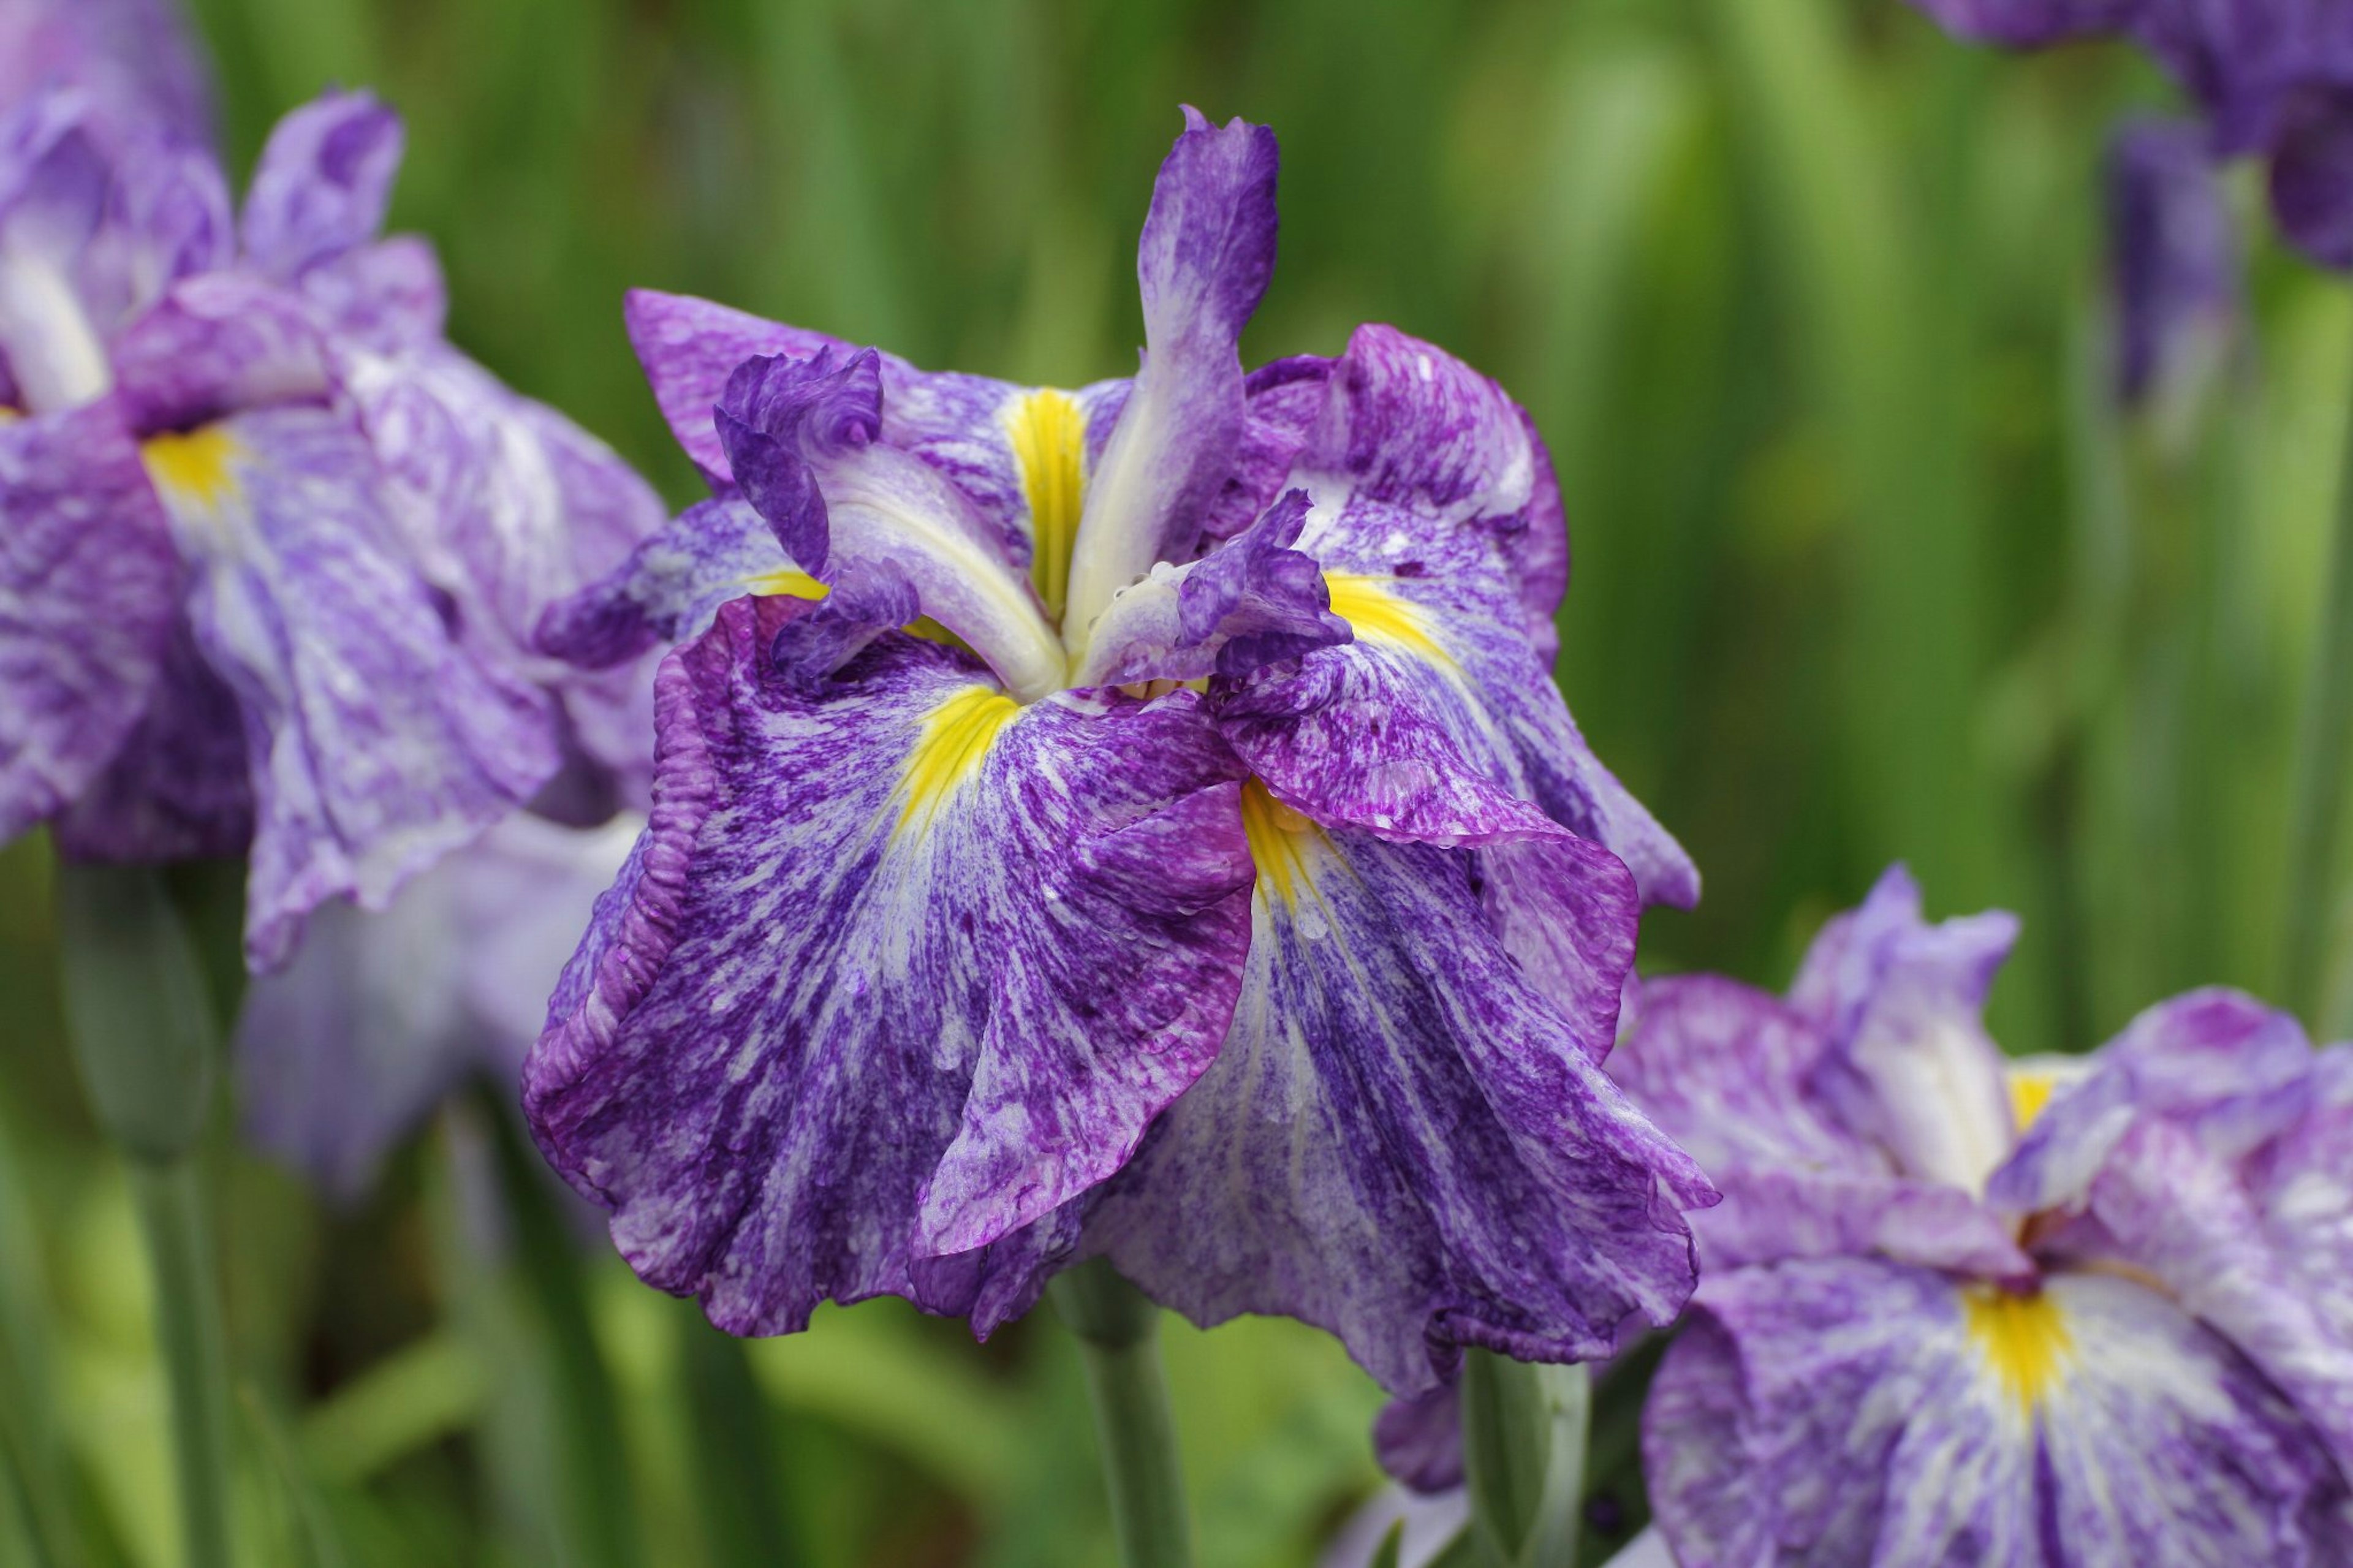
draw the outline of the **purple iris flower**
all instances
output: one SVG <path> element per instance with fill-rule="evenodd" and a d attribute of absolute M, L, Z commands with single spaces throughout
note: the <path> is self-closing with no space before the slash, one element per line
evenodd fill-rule
<path fill-rule="evenodd" d="M 571 828 L 527 813 L 512 816 L 406 884 L 382 913 L 368 914 L 340 901 L 318 910 L 290 963 L 280 973 L 256 977 L 248 987 L 236 1034 L 240 1106 L 253 1142 L 309 1174 L 329 1194 L 349 1202 L 370 1191 L 385 1157 L 444 1096 L 477 1074 L 504 1087 L 518 1081 L 523 1057 L 545 1023 L 542 1003 L 571 954 L 597 896 L 611 883 L 644 823 L 641 815 L 625 812 L 597 828 Z"/>
<path fill-rule="evenodd" d="M 1643 1450 L 1656 1516 L 1683 1568 L 1777 1562 L 1839 1563 L 2340 1563 L 2353 1559 L 2346 1472 L 2353 1446 L 2353 1047 L 2314 1052 L 2295 1020 L 2233 992 L 2195 992 L 2153 1007 L 2092 1057 L 2006 1063 L 1979 1023 L 1979 1005 L 2014 933 L 2007 915 L 1924 923 L 1915 889 L 1900 869 L 1820 935 L 1786 1001 L 1708 975 L 1645 984 L 1611 1068 L 1634 1100 L 1688 1147 L 1723 1188 L 1724 1203 L 1696 1221 L 1707 1277 L 1651 1387 Z"/>
<path fill-rule="evenodd" d="M 2316 261 L 2339 269 L 2353 268 L 2353 10 L 2339 0 L 1914 0 L 1920 8 L 1962 36 L 2022 47 L 2038 47 L 2074 37 L 2112 33 L 2135 38 L 2165 67 L 2198 101 L 2206 121 L 2210 149 L 2216 157 L 2258 156 L 2267 161 L 2274 213 L 2290 240 Z"/>
<path fill-rule="evenodd" d="M 658 500 L 607 448 L 549 410 L 514 395 L 441 340 L 442 284 L 429 247 L 411 237 L 376 238 L 402 147 L 398 120 L 366 94 L 332 94 L 286 117 L 269 141 L 237 220 L 211 154 L 161 129 L 99 112 L 86 94 L 47 93 L 0 129 L 0 837 L 47 818 L 68 856 L 129 861 L 249 853 L 247 956 L 258 970 L 285 960 L 309 911 L 336 896 L 381 909 L 404 881 L 548 787 L 576 803 L 574 777 L 628 768 L 649 698 L 635 670 L 586 674 L 535 652 L 528 637 L 543 605 L 617 563 L 662 515 Z"/>
<path fill-rule="evenodd" d="M 615 1242 L 639 1273 L 739 1333 L 798 1330 L 818 1302 L 894 1293 L 988 1331 L 1030 1305 L 1058 1264 L 1101 1254 L 1157 1299 L 1204 1322 L 1256 1310 L 1324 1325 L 1393 1389 L 1429 1387 L 1470 1343 L 1554 1359 L 1607 1354 L 1628 1325 L 1672 1318 L 1694 1279 L 1683 1209 L 1711 1189 L 1602 1074 L 1643 900 L 1692 900 L 1697 879 L 1683 852 L 1587 750 L 1548 675 L 1567 542 L 1547 457 L 1519 406 L 1444 352 L 1385 327 L 1360 328 L 1338 358 L 1290 358 L 1245 375 L 1236 346 L 1274 263 L 1276 145 L 1270 131 L 1190 112 L 1155 185 L 1138 254 L 1147 346 L 1138 375 L 1065 393 L 943 373 L 690 299 L 638 294 L 629 318 L 659 403 L 715 492 L 542 624 L 543 645 L 594 664 L 676 639 L 657 678 L 658 762 L 650 826 L 566 973 L 525 1075 L 526 1109 L 553 1163 L 611 1213 Z"/>

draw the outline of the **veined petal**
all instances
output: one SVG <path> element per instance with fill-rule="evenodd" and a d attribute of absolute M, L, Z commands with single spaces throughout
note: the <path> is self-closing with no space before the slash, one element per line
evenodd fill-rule
<path fill-rule="evenodd" d="M 590 668 L 607 668 L 637 657 L 665 642 L 689 642 L 703 635 L 723 604 L 748 595 L 780 595 L 811 603 L 827 597 L 828 586 L 792 564 L 770 523 L 739 495 L 693 505 L 639 542 L 621 566 L 601 580 L 547 607 L 533 639 L 541 651 Z"/>
<path fill-rule="evenodd" d="M 554 718 L 544 695 L 470 656 L 455 644 L 426 589 L 400 553 L 376 500 L 379 471 L 357 428 L 325 409 L 292 407 L 251 413 L 145 444 L 146 466 L 197 579 L 189 608 L 199 648 L 239 700 L 259 807 L 248 887 L 248 955 L 256 970 L 273 967 L 290 953 L 305 914 L 334 895 L 380 909 L 404 881 L 524 801 L 558 766 Z"/>
<path fill-rule="evenodd" d="M 0 347 L 26 407 L 37 414 L 61 413 L 93 401 L 107 391 L 112 381 L 97 314 L 102 279 L 93 276 L 91 253 L 104 225 L 112 181 L 111 165 L 87 122 L 90 108 L 76 94 L 52 94 L 37 100 L 0 124 Z"/>
<path fill-rule="evenodd" d="M 1665 978 L 1642 984 L 1608 1069 L 1628 1095 L 1717 1183 L 1725 1201 L 1694 1221 L 1710 1269 L 1794 1258 L 1871 1254 L 1991 1278 L 2031 1279 L 2034 1266 L 2018 1248 L 2007 1222 L 1963 1190 L 1903 1173 L 1871 1137 L 1848 1124 L 1817 1083 L 1832 1042 L 1810 1018 L 1778 999 L 1718 976 Z"/>
<path fill-rule="evenodd" d="M 1250 785 L 1243 811 L 1259 871 L 1248 969 L 1233 1026 L 1214 1066 L 1165 1116 L 1143 1152 L 1091 1210 L 1085 1240 L 1158 1300 L 1208 1324 L 1250 1310 L 1291 1315 L 1329 1330 L 1392 1393 L 1419 1394 L 1447 1378 L 1463 1344 L 1485 1345 L 1524 1359 L 1589 1359 L 1612 1353 L 1629 1328 L 1670 1321 L 1695 1279 L 1683 1209 L 1712 1200 L 1704 1178 L 1594 1067 L 1612 1017 L 1570 1016 L 1531 985 L 1488 921 L 1472 854 L 1323 830 Z M 1527 845 L 1530 853 L 1600 856 L 1582 875 L 1616 874 L 1613 919 L 1589 921 L 1597 965 L 1626 973 L 1637 906 L 1630 877 L 1599 847 L 1572 841 Z"/>
<path fill-rule="evenodd" d="M 237 1026 L 237 1063 L 247 1132 L 257 1144 L 303 1170 L 336 1198 L 353 1201 L 367 1193 L 384 1157 L 439 1098 L 473 1072 L 510 1085 L 543 1022 L 543 1004 L 599 894 L 611 882 L 643 824 L 629 818 L 582 832 L 518 814 L 406 885 L 382 913 L 367 914 L 339 900 L 317 910 L 288 968 L 248 985 Z"/>
<path fill-rule="evenodd" d="M 311 268 L 375 239 L 382 226 L 404 150 L 404 132 L 398 116 L 368 92 L 330 92 L 286 114 L 274 128 L 257 165 L 239 221 L 243 253 L 250 264 L 276 279 L 290 281 Z"/>
<path fill-rule="evenodd" d="M 1644 1464 L 1658 1520 L 1683 1568 L 1813 1563 L 1933 1565 L 2150 1563 L 2320 1564 L 2342 1551 L 2343 1480 L 2295 1413 L 2238 1354 L 2162 1298 L 2128 1280 L 2084 1274 L 2053 1278 L 2037 1296 L 2015 1297 L 1952 1283 L 1930 1271 L 1862 1260 L 1799 1262 L 1711 1276 L 1694 1321 L 1670 1349 L 1645 1409 Z"/>
<path fill-rule="evenodd" d="M 1239 775 L 1187 691 L 1150 703 L 1054 699 L 1018 709 L 966 655 L 905 637 L 887 637 L 818 690 L 776 679 L 764 657 L 789 611 L 773 598 L 728 605 L 703 638 L 671 654 L 659 675 L 660 753 L 652 825 L 568 970 L 526 1072 L 525 1103 L 543 1148 L 577 1187 L 612 1210 L 615 1242 L 649 1283 L 702 1299 L 713 1321 L 738 1333 L 797 1330 L 818 1301 L 899 1292 L 934 1311 L 972 1313 L 981 1332 L 1036 1299 L 1065 1205 L 1122 1166 L 1150 1121 L 1208 1065 L 1229 1023 L 1248 935 L 1250 866 L 1235 803 Z"/>
<path fill-rule="evenodd" d="M 132 445 L 111 406 L 0 424 L 0 842 L 9 839 L 77 799 L 123 743 L 147 705 L 176 610 L 180 572 L 176 555 Z"/>
<path fill-rule="evenodd" d="M 1349 640 L 1349 626 L 1330 612 L 1328 586 L 1313 559 L 1293 549 L 1309 508 L 1305 491 L 1290 491 L 1244 532 L 1182 567 L 1159 563 L 1141 581 L 1120 592 L 1096 624 L 1083 665 L 1072 673 L 1071 683 L 1080 688 L 1165 679 L 1182 681 L 1219 675 L 1240 678 L 1265 665 Z"/>
<path fill-rule="evenodd" d="M 913 587 L 923 613 L 964 639 L 1024 701 L 1066 686 L 1064 651 L 993 532 L 953 484 L 936 469 L 880 440 L 881 391 L 878 356 L 869 350 L 841 361 L 825 351 L 806 360 L 756 358 L 744 363 L 731 379 L 715 418 L 737 482 L 796 563 L 829 584 L 854 571 L 871 582 L 895 578 Z"/>
<path fill-rule="evenodd" d="M 185 615 L 175 610 L 143 714 L 105 768 L 51 825 L 57 847 L 69 858 L 151 865 L 194 858 L 235 858 L 246 856 L 253 839 L 255 811 L 244 723 L 236 697 L 206 662 Z"/>
<path fill-rule="evenodd" d="M 280 403 L 324 401 L 335 388 L 335 362 L 321 311 L 301 296 L 261 277 L 227 270 L 191 277 L 173 286 L 159 304 L 131 324 L 111 346 L 125 417 L 141 433 L 182 429 L 237 410 Z"/>
<path fill-rule="evenodd" d="M 1982 1025 L 1983 999 L 2017 935 L 2016 918 L 2000 910 L 1929 925 L 1922 917 L 1919 889 L 1903 866 L 1885 871 L 1862 906 L 1830 922 L 1817 938 L 1791 990 L 1791 1005 L 1814 1018 L 1835 1046 L 1820 1074 L 1818 1088 L 1839 1102 L 1844 1121 L 1890 1152 L 1908 1174 L 1976 1195 L 2010 1153 L 2016 1131 L 2003 1058 Z"/>
<path fill-rule="evenodd" d="M 1263 295 L 1275 265 L 1277 151 L 1271 131 L 1237 120 L 1219 130 L 1187 106 L 1186 126 L 1159 171 L 1139 246 L 1138 270 L 1145 324 L 1145 362 L 1090 481 L 1074 546 L 1063 626 L 1067 641 L 1079 649 L 1114 595 L 1161 561 L 1182 562 L 1197 552 L 1205 514 L 1226 483 L 1244 426 L 1243 377 L 1238 349 L 1240 333 Z"/>

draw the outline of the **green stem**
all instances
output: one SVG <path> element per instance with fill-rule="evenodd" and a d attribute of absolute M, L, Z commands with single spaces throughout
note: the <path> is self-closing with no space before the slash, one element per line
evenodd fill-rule
<path fill-rule="evenodd" d="M 1491 1563 L 1516 1568 L 1567 1568 L 1575 1563 L 1583 1500 L 1591 1386 L 1584 1367 L 1518 1363 L 1485 1350 L 1466 1351 L 1460 1381 L 1464 1466 L 1474 1532 Z"/>
<path fill-rule="evenodd" d="M 681 1310 L 683 1382 L 691 1415 L 696 1492 L 711 1564 L 777 1567 L 804 1560 L 792 1542 L 776 1492 L 780 1472 L 770 1438 L 768 1408 L 754 1378 L 743 1342 L 710 1325 L 696 1308 Z"/>
<path fill-rule="evenodd" d="M 227 1568 L 229 1563 L 229 1393 L 225 1337 L 215 1279 L 210 1229 L 197 1163 L 194 1154 L 168 1163 L 131 1162 L 131 1179 L 149 1251 L 154 1283 L 157 1331 L 171 1387 L 171 1412 L 178 1485 L 189 1568 Z"/>
<path fill-rule="evenodd" d="M 2353 752 L 2353 424 L 2348 424 L 2345 466 L 2337 495 L 2328 580 L 2316 634 L 2303 718 L 2298 773 L 2291 822 L 2282 1001 L 2322 1030 L 2334 917 L 2340 828 L 2343 821 L 2348 753 Z"/>
<path fill-rule="evenodd" d="M 172 1394 L 172 1426 L 185 1558 L 190 1568 L 230 1568 L 233 1470 L 227 1352 L 199 1144 L 211 1109 L 216 1045 L 213 1015 L 193 945 L 157 873 L 146 868 L 68 864 L 59 866 L 58 889 L 61 965 L 69 1030 L 77 1064 L 96 1120 L 127 1163 L 152 1261 L 157 1336 Z"/>
<path fill-rule="evenodd" d="M 574 1238 L 567 1233 L 550 1175 L 521 1132 L 506 1096 L 486 1088 L 481 1095 L 492 1133 L 502 1185 L 514 1226 L 517 1262 L 554 1354 L 554 1391 L 563 1502 L 561 1519 L 575 1561 L 590 1568 L 628 1568 L 638 1560 L 640 1540 L 626 1456 L 620 1447 L 621 1424 L 618 1403 L 586 1302 L 586 1281 Z"/>
<path fill-rule="evenodd" d="M 1081 1342 L 1116 1531 L 1124 1568 L 1187 1568 L 1191 1561 L 1190 1525 L 1168 1393 L 1157 1345 L 1158 1309 L 1104 1260 L 1094 1259 L 1058 1275 L 1050 1289 L 1056 1310 Z"/>

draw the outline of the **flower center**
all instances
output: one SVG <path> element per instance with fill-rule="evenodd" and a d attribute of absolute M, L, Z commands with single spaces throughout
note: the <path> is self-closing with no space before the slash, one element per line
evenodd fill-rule
<path fill-rule="evenodd" d="M 1085 415 L 1076 400 L 1065 392 L 1049 388 L 1033 391 L 1016 400 L 1007 416 L 1008 436 L 1018 465 L 1032 525 L 1031 576 L 1050 621 L 1059 624 L 1066 603 L 1073 545 L 1082 509 Z"/>
<path fill-rule="evenodd" d="M 899 791 L 902 809 L 892 836 L 925 830 L 950 795 L 978 770 L 997 733 L 1019 712 L 1019 703 L 991 686 L 971 685 L 960 689 L 925 714 L 915 743 L 903 766 Z"/>
<path fill-rule="evenodd" d="M 1261 781 L 1253 776 L 1245 783 L 1241 795 L 1241 816 L 1248 847 L 1258 874 L 1257 886 L 1261 895 L 1280 900 L 1287 907 L 1295 901 L 1300 888 L 1311 879 L 1309 856 L 1322 839 L 1321 829 L 1309 818 L 1274 799 Z"/>
<path fill-rule="evenodd" d="M 1990 1288 L 1975 1288 L 1963 1292 L 1967 1328 L 1988 1364 L 2025 1412 L 2031 1413 L 2058 1376 L 2063 1361 L 2073 1353 L 2073 1337 L 2058 1304 L 2044 1291 L 2019 1294 Z"/>

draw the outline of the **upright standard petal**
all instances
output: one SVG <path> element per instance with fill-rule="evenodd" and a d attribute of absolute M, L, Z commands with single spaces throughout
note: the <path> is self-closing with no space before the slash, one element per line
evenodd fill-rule
<path fill-rule="evenodd" d="M 1118 593 L 1159 563 L 1187 561 L 1198 552 L 1207 513 L 1227 480 L 1242 435 L 1245 407 L 1238 338 L 1270 281 L 1275 257 L 1277 146 L 1271 131 L 1236 120 L 1219 129 L 1187 107 L 1186 126 L 1161 168 L 1139 246 L 1138 270 L 1145 324 L 1145 362 L 1089 484 L 1072 552 L 1063 637 L 1082 650 L 1093 623 Z"/>
<path fill-rule="evenodd" d="M 111 407 L 100 405 L 64 415 L 0 424 L 0 842 L 12 837 L 75 800 L 120 749 L 146 708 L 175 613 L 181 567 L 132 444 Z"/>
<path fill-rule="evenodd" d="M 363 92 L 329 92 L 281 118 L 262 151 L 239 219 L 243 253 L 249 265 L 280 280 L 292 281 L 314 267 L 375 239 L 384 221 L 405 147 L 400 119 L 372 95 Z"/>
<path fill-rule="evenodd" d="M 553 717 L 544 695 L 467 655 L 457 644 L 375 505 L 379 475 L 357 428 L 329 409 L 289 407 L 246 414 L 144 445 L 146 465 L 197 578 L 189 608 L 199 648 L 236 695 L 245 716 L 258 815 L 248 884 L 248 956 L 258 971 L 284 961 L 310 910 L 339 894 L 380 909 L 404 881 L 526 800 L 558 766 Z"/>
<path fill-rule="evenodd" d="M 172 0 L 0 0 L 0 114 L 43 90 L 68 87 L 83 90 L 121 121 L 154 120 L 181 140 L 193 143 L 209 142 L 213 131 L 210 85 L 201 54 Z"/>
<path fill-rule="evenodd" d="M 1957 1285 L 1928 1270 L 1854 1259 L 1742 1269 L 1711 1278 L 1694 1319 L 1667 1352 L 1644 1415 L 1645 1466 L 1656 1516 L 1683 1568 L 1838 1563 L 1906 1568 L 1935 1565 L 2143 1563 L 2319 1564 L 2341 1560 L 2345 1482 L 2286 1402 L 2228 1345 L 2157 1294 L 2128 1279 L 2063 1276 L 2027 1297 Z"/>
<path fill-rule="evenodd" d="M 965 654 L 894 634 L 814 688 L 773 674 L 766 652 L 793 613 L 786 600 L 731 603 L 702 639 L 671 654 L 659 676 L 660 748 L 652 825 L 567 973 L 526 1073 L 525 1104 L 544 1150 L 581 1191 L 612 1209 L 615 1242 L 649 1283 L 701 1298 L 713 1322 L 738 1333 L 797 1330 L 818 1302 L 898 1292 L 937 1312 L 970 1313 L 981 1332 L 1035 1300 L 1070 1203 L 1121 1167 L 1152 1120 L 1203 1071 L 1229 1024 L 1249 927 L 1250 862 L 1236 805 L 1240 778 L 1187 691 L 1147 703 L 1057 698 L 1018 709 Z"/>
<path fill-rule="evenodd" d="M 1319 828 L 1252 784 L 1243 808 L 1258 873 L 1249 963 L 1232 1030 L 1212 1068 L 1167 1112 L 1138 1158 L 1091 1211 L 1085 1240 L 1158 1300 L 1208 1324 L 1247 1311 L 1287 1314 L 1328 1329 L 1392 1393 L 1419 1394 L 1451 1375 L 1462 1345 L 1483 1345 L 1527 1360 L 1584 1360 L 1612 1354 L 1630 1328 L 1671 1321 L 1695 1279 L 1683 1208 L 1711 1201 L 1705 1179 L 1595 1068 L 1615 1015 L 1614 984 L 1630 964 L 1637 904 L 1630 876 L 1605 851 L 1567 836 L 1526 846 L 1556 858 L 1594 859 L 1564 879 L 1609 893 L 1577 922 L 1614 987 L 1587 1016 L 1571 1016 L 1532 985 L 1490 921 L 1473 854 Z"/>

